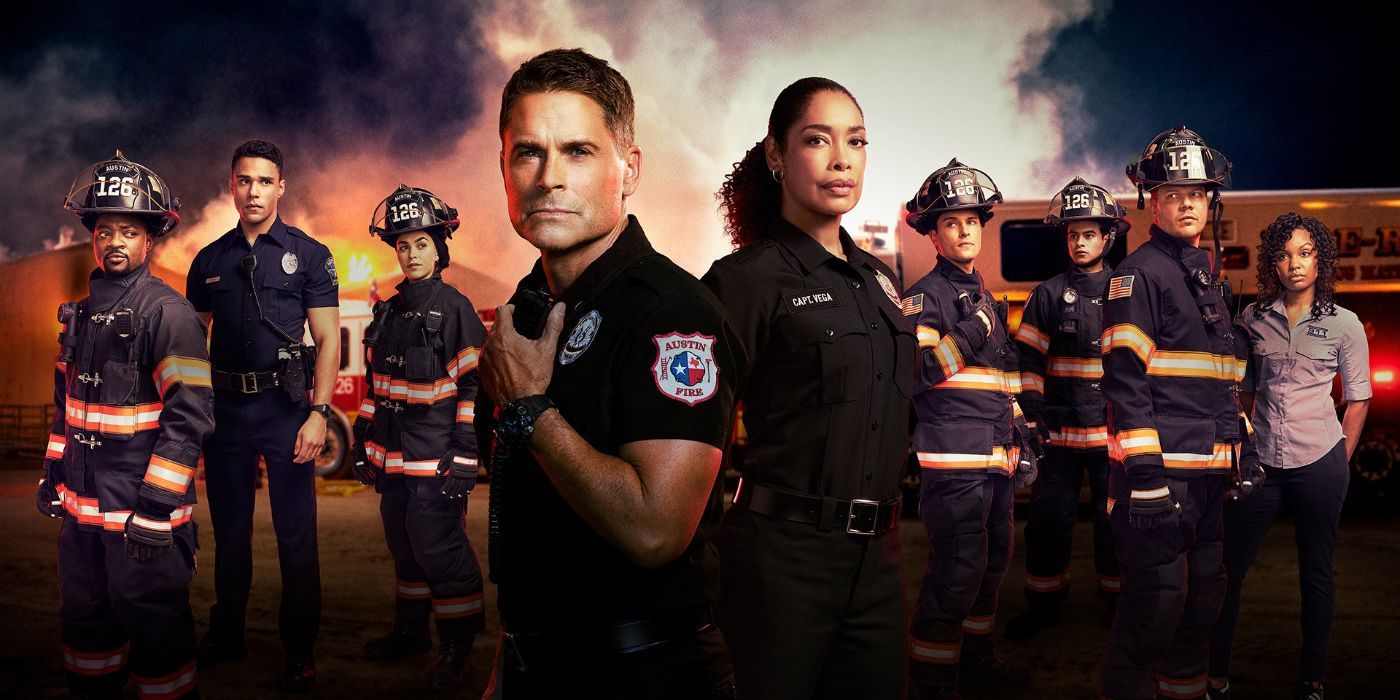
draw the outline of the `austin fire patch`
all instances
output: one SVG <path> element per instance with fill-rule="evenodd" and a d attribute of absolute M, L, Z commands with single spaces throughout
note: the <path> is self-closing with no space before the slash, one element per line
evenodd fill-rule
<path fill-rule="evenodd" d="M 670 333 L 653 337 L 658 353 L 652 372 L 658 390 L 668 397 L 694 406 L 714 396 L 718 385 L 717 378 L 719 371 L 714 359 L 714 337 L 701 334 Z"/>

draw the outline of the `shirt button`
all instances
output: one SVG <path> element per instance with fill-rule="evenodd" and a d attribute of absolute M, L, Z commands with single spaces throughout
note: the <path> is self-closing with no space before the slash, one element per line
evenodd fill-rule
<path fill-rule="evenodd" d="M 825 335 L 829 337 L 833 337 L 834 335 L 834 330 L 830 329 L 826 329 L 825 331 Z"/>
<path fill-rule="evenodd" d="M 853 288 L 857 289 L 861 288 L 861 283 L 858 281 L 854 281 L 851 283 Z"/>
<path fill-rule="evenodd" d="M 876 323 L 872 323 L 870 327 L 871 327 L 872 330 L 878 330 L 878 324 Z"/>
<path fill-rule="evenodd" d="M 877 371 L 876 374 L 876 379 L 878 380 L 883 379 L 883 372 L 881 371 Z"/>
<path fill-rule="evenodd" d="M 872 421 L 871 426 L 872 431 L 877 430 L 879 425 L 878 422 L 873 422 Z"/>
<path fill-rule="evenodd" d="M 873 480 L 873 473 L 871 472 L 866 472 L 865 474 L 865 478 L 868 482 Z"/>

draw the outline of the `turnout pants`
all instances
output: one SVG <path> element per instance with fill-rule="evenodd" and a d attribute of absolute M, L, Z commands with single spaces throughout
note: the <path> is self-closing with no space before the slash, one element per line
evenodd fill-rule
<path fill-rule="evenodd" d="M 920 514 L 930 537 L 930 551 L 911 628 L 910 653 L 910 677 L 922 684 L 949 686 L 957 684 L 962 653 L 991 654 L 999 588 L 1007 572 L 1014 548 L 1013 501 L 1013 480 L 1001 474 L 931 475 L 926 471 L 921 475 Z"/>
<path fill-rule="evenodd" d="M 396 576 L 396 621 L 412 625 L 425 624 L 430 612 L 436 617 L 441 639 L 462 639 L 484 630 L 483 579 L 477 558 L 467 538 L 465 527 L 466 499 L 454 500 L 440 494 L 444 478 L 398 477 L 381 476 L 375 486 L 381 495 L 380 508 L 387 544 L 393 558 Z"/>
<path fill-rule="evenodd" d="M 194 564 L 195 536 L 192 523 L 174 529 L 175 547 L 144 563 L 126 556 L 122 533 L 81 526 L 66 516 L 61 527 L 58 559 L 62 632 L 66 676 L 71 694 L 86 697 L 121 697 L 129 668 L 140 698 L 177 698 L 196 689 L 194 622 L 187 595 Z"/>
<path fill-rule="evenodd" d="M 874 537 L 848 534 L 842 525 L 822 532 L 815 525 L 789 521 L 736 507 L 727 514 L 716 541 L 720 551 L 722 580 L 721 627 L 732 653 L 735 683 L 741 698 L 901 698 L 904 690 L 903 579 L 897 527 Z"/>
<path fill-rule="evenodd" d="M 1218 677 L 1228 676 L 1230 657 L 1244 580 L 1271 525 L 1285 506 L 1290 506 L 1295 519 L 1301 598 L 1301 621 L 1303 641 L 1300 662 L 1300 680 L 1323 681 L 1326 655 L 1333 618 L 1334 597 L 1333 558 L 1339 519 L 1349 482 L 1350 473 L 1344 439 L 1319 461 L 1294 469 L 1266 468 L 1266 480 L 1257 492 L 1225 505 L 1225 564 L 1228 577 L 1228 585 L 1223 608 L 1211 636 L 1210 675 Z"/>
<path fill-rule="evenodd" d="M 1227 477 L 1220 475 L 1165 479 L 1172 496 L 1182 509 L 1152 529 L 1138 529 L 1129 524 L 1129 485 L 1121 469 L 1114 469 L 1110 478 L 1110 518 L 1122 574 L 1122 591 L 1102 671 L 1103 695 L 1114 699 L 1199 698 L 1206 693 L 1208 639 L 1224 598 L 1226 584 L 1222 544 L 1223 528 L 1222 503 Z"/>
<path fill-rule="evenodd" d="M 1108 493 L 1108 458 L 1105 450 L 1089 451 L 1048 446 L 1045 459 L 1040 462 L 1039 475 L 1032 488 L 1025 530 L 1026 560 L 1025 596 L 1032 609 L 1055 607 L 1069 596 L 1071 585 L 1070 566 L 1073 534 L 1079 511 L 1079 500 L 1084 474 L 1088 474 L 1094 516 L 1093 525 L 1094 559 L 1099 593 L 1106 601 L 1113 602 L 1120 590 L 1119 564 L 1114 554 L 1112 533 L 1106 508 Z"/>
<path fill-rule="evenodd" d="M 207 497 L 215 538 L 215 588 L 217 601 L 211 612 L 211 627 L 226 637 L 242 639 L 252 576 L 252 538 L 258 456 L 262 455 L 267 467 L 267 484 L 282 581 L 279 631 L 287 657 L 298 660 L 311 655 L 319 629 L 321 594 L 316 528 L 314 464 L 292 462 L 296 435 L 310 413 L 307 405 L 294 405 L 283 391 L 272 390 L 249 396 L 221 390 L 216 392 L 214 434 L 204 443 Z"/>

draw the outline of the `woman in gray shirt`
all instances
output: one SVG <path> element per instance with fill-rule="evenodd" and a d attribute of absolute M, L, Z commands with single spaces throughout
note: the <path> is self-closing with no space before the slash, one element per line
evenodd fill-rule
<path fill-rule="evenodd" d="M 1226 600 L 1211 637 L 1210 698 L 1229 698 L 1228 665 L 1244 577 L 1273 521 L 1286 505 L 1295 515 L 1301 592 L 1303 645 L 1295 699 L 1321 700 L 1323 671 L 1333 614 L 1333 555 L 1339 517 L 1349 480 L 1349 459 L 1357 444 L 1371 395 L 1367 339 L 1359 318 L 1333 301 L 1337 264 L 1336 240 L 1319 220 L 1290 213 L 1280 216 L 1263 232 L 1257 262 L 1259 297 L 1236 320 L 1252 347 L 1240 404 L 1252 417 L 1262 469 L 1244 469 L 1240 498 L 1228 504 L 1225 511 L 1225 563 L 1229 582 Z M 1334 377 L 1340 374 L 1346 407 L 1342 420 L 1337 419 L 1331 394 Z"/>

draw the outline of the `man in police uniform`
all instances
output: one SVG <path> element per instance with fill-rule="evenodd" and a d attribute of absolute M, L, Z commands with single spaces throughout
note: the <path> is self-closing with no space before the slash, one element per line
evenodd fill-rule
<path fill-rule="evenodd" d="M 154 242 L 178 224 L 178 202 L 158 175 L 118 153 L 112 159 L 95 164 L 72 188 L 64 203 L 93 234 L 93 251 L 99 268 L 90 275 L 90 297 L 59 308 L 59 319 L 65 324 L 55 376 L 55 414 L 36 499 L 40 513 L 63 520 L 59 542 L 60 616 L 69 691 L 75 697 L 121 697 L 129 663 L 140 697 L 195 697 L 194 623 L 187 596 L 198 542 L 191 516 L 196 493 L 191 487 L 202 441 L 212 430 L 210 375 L 203 326 L 188 302 L 151 272 L 147 261 Z"/>
<path fill-rule="evenodd" d="M 428 625 L 430 613 L 436 620 L 441 650 L 426 678 L 429 688 L 453 688 L 464 682 L 474 637 L 484 629 L 483 583 L 480 566 L 463 527 L 467 495 L 475 484 L 478 468 L 477 440 L 473 424 L 479 352 L 487 333 L 469 300 L 441 277 L 451 260 L 447 242 L 460 223 L 456 210 L 428 191 L 401 185 L 377 207 L 369 231 L 395 249 L 404 277 L 394 298 L 374 304 L 374 320 L 365 333 L 367 391 L 355 421 L 352 460 L 355 477 L 381 494 L 380 511 L 397 578 L 394 628 L 365 644 L 365 658 L 389 661 L 422 652 L 431 646 Z"/>
<path fill-rule="evenodd" d="M 1026 425 L 1013 397 L 1016 361 L 1007 332 L 1005 303 L 996 304 L 973 265 L 980 249 L 982 227 L 1003 198 L 989 176 L 954 159 L 928 177 L 917 196 L 906 204 L 906 222 L 915 230 L 932 237 L 939 251 L 936 267 L 906 291 L 902 306 L 915 318 L 920 356 L 913 400 L 918 419 L 912 443 L 921 467 L 920 511 L 930 538 L 930 553 L 911 628 L 910 678 L 922 698 L 958 697 L 957 685 L 1018 685 L 1030 680 L 1027 671 L 1010 666 L 993 652 L 993 634 L 998 589 L 1008 569 L 1013 547 L 1013 488 L 1035 481 L 1035 465 Z"/>
<path fill-rule="evenodd" d="M 245 657 L 244 621 L 252 574 L 252 521 L 258 457 L 265 461 L 283 585 L 279 623 L 287 664 L 280 684 L 289 691 L 307 690 L 315 680 L 313 649 L 320 619 L 320 581 L 316 537 L 316 512 L 313 461 L 322 449 L 339 358 L 338 283 L 330 250 L 305 233 L 280 221 L 277 205 L 285 190 L 282 154 L 273 143 L 252 140 L 238 147 L 233 154 L 229 186 L 240 220 L 239 225 L 197 253 L 187 279 L 187 298 L 206 319 L 212 318 L 211 354 L 217 429 L 205 445 L 206 482 L 215 537 L 215 584 L 217 601 L 211 610 L 210 630 L 200 643 L 200 668 Z M 308 322 L 316 353 L 301 343 Z"/>
<path fill-rule="evenodd" d="M 1202 697 L 1207 689 L 1207 640 L 1225 594 L 1226 578 L 1222 562 L 1222 500 L 1237 460 L 1252 461 L 1252 445 L 1235 391 L 1244 374 L 1246 356 L 1241 337 L 1231 330 L 1228 285 L 1219 283 L 1219 262 L 1197 246 L 1209 216 L 1218 228 L 1222 208 L 1218 189 L 1228 184 L 1230 162 L 1195 133 L 1183 126 L 1160 133 L 1127 173 L 1140 192 L 1151 192 L 1153 221 L 1150 240 L 1125 258 L 1109 282 L 1104 313 L 1102 392 L 1106 401 L 1111 464 L 1108 509 L 1122 573 L 1122 592 L 1103 669 L 1103 692 L 1110 698 Z"/>
<path fill-rule="evenodd" d="M 1111 621 L 1120 583 L 1106 511 L 1108 471 L 1104 402 L 1100 390 L 1102 367 L 1100 344 L 1104 296 L 1110 270 L 1105 260 L 1116 239 L 1131 228 L 1125 210 L 1104 189 L 1076 177 L 1055 196 L 1046 219 L 1065 239 L 1072 264 L 1067 271 L 1037 286 L 1028 298 L 1017 333 L 1021 383 L 1020 404 L 1045 445 L 1045 458 L 1032 491 L 1025 533 L 1027 547 L 1025 593 L 1030 610 L 1012 619 L 1003 635 L 1009 639 L 1023 639 L 1059 622 L 1059 605 L 1069 596 L 1071 546 L 1083 475 L 1087 469 L 1094 508 L 1094 547 L 1098 589 L 1107 606 L 1106 620 Z"/>
<path fill-rule="evenodd" d="M 636 218 L 626 214 L 626 201 L 638 188 L 642 153 L 632 140 L 633 101 L 627 81 L 605 62 L 577 49 L 548 51 L 523 64 L 504 89 L 501 112 L 502 168 L 511 222 L 521 237 L 540 250 L 540 260 L 519 285 L 514 304 L 502 306 L 481 358 L 482 417 L 500 413 L 493 457 L 490 554 L 505 637 L 501 688 L 506 697 L 729 697 L 733 691 L 728 655 L 713 619 L 717 561 L 706 541 L 719 522 L 721 492 L 716 478 L 731 425 L 734 389 L 743 355 L 714 297 L 694 278 L 653 250 Z M 546 313 L 540 338 L 525 314 Z M 560 303 L 534 304 L 547 293 Z"/>

